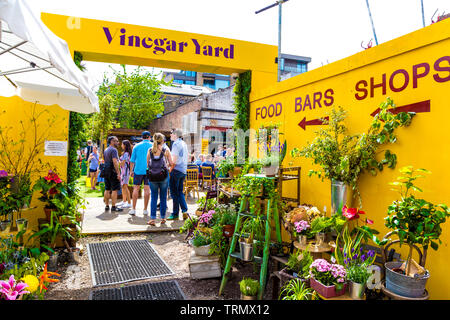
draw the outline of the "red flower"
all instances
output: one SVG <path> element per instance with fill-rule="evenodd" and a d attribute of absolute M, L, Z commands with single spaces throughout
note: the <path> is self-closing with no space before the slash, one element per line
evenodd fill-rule
<path fill-rule="evenodd" d="M 359 217 L 357 208 L 348 208 L 345 204 L 342 210 L 343 216 L 347 218 L 350 222 L 350 220 L 358 219 Z"/>
<path fill-rule="evenodd" d="M 374 221 L 366 218 L 365 222 L 370 225 L 371 225 L 375 222 Z"/>
<path fill-rule="evenodd" d="M 49 194 L 52 195 L 56 194 L 59 192 L 55 189 L 57 188 L 52 188 L 49 190 Z"/>

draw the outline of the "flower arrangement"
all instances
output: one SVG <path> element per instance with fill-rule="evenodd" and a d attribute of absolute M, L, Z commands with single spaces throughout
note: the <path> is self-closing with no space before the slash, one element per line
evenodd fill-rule
<path fill-rule="evenodd" d="M 56 173 L 49 169 L 48 175 L 37 180 L 32 190 L 39 190 L 42 195 L 39 200 L 46 203 L 45 208 L 57 208 L 52 202 L 56 195 L 64 191 L 65 189 L 63 182 L 60 178 L 57 173 Z"/>
<path fill-rule="evenodd" d="M 317 259 L 312 262 L 310 269 L 310 276 L 325 286 L 330 286 L 334 285 L 337 291 L 342 289 L 346 280 L 347 273 L 344 266 L 337 264 L 332 264 L 324 259 Z"/>
<path fill-rule="evenodd" d="M 208 226 L 213 219 L 213 215 L 215 214 L 215 210 L 210 210 L 206 213 L 202 214 L 202 216 L 200 216 L 199 223 L 202 223 Z"/>
<path fill-rule="evenodd" d="M 306 235 L 307 232 L 310 228 L 310 224 L 307 222 L 309 221 L 301 220 L 299 221 L 294 223 L 295 228 L 294 232 L 297 236 L 302 235 Z"/>
<path fill-rule="evenodd" d="M 30 293 L 29 291 L 25 291 L 24 289 L 28 287 L 28 284 L 21 282 L 17 283 L 14 277 L 14 275 L 11 275 L 8 281 L 0 281 L 0 298 L 7 300 L 15 300 L 21 297 L 22 295 Z"/>
<path fill-rule="evenodd" d="M 365 215 L 365 212 L 356 208 L 349 208 L 344 205 L 342 209 L 342 216 L 347 220 L 342 232 L 337 235 L 334 256 L 337 262 L 338 263 L 347 265 L 351 262 L 354 265 L 360 265 L 364 261 L 366 267 L 373 263 L 376 257 L 374 252 L 370 250 L 367 254 L 363 254 L 362 244 L 372 238 L 374 242 L 378 241 L 375 235 L 380 232 L 368 226 L 375 222 L 365 217 L 363 221 L 364 225 L 359 227 L 360 215 Z M 357 222 L 353 230 L 349 231 L 349 222 L 352 221 Z"/>

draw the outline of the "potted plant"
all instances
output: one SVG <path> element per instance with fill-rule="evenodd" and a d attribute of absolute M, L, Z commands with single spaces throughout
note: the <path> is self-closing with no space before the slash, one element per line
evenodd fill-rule
<path fill-rule="evenodd" d="M 209 235 L 201 233 L 202 232 L 197 232 L 194 237 L 192 242 L 194 249 L 196 255 L 204 256 L 208 256 L 210 248 L 211 240 L 209 236 Z"/>
<path fill-rule="evenodd" d="M 307 235 L 310 228 L 311 227 L 308 221 L 304 220 L 299 220 L 301 221 L 294 222 L 294 233 L 297 238 L 298 236 L 298 240 L 301 245 L 307 245 Z"/>
<path fill-rule="evenodd" d="M 44 209 L 48 222 L 50 219 L 51 211 L 56 209 L 55 205 L 52 201 L 56 196 L 62 192 L 66 192 L 65 186 L 64 186 L 63 182 L 57 174 L 51 170 L 49 170 L 48 175 L 44 177 L 38 179 L 33 187 L 33 191 L 34 190 L 40 191 L 41 195 L 39 198 L 39 200 L 45 203 Z"/>
<path fill-rule="evenodd" d="M 374 262 L 369 260 L 376 258 L 373 251 L 369 251 L 368 255 L 363 254 L 355 259 L 352 259 L 346 264 L 347 278 L 349 282 L 349 289 L 350 297 L 355 300 L 361 300 L 364 298 L 364 294 L 366 287 L 366 283 L 372 273 L 366 268 Z"/>
<path fill-rule="evenodd" d="M 303 282 L 298 279 L 291 279 L 284 285 L 280 293 L 280 299 L 283 300 L 318 300 L 319 298 L 314 290 L 310 288 Z"/>
<path fill-rule="evenodd" d="M 283 282 L 291 279 L 298 278 L 303 282 L 309 287 L 309 270 L 310 266 L 313 261 L 312 254 L 307 250 L 298 250 L 290 255 L 286 264 L 286 267 L 281 270 L 280 272 Z"/>
<path fill-rule="evenodd" d="M 284 134 L 279 132 L 279 128 L 282 123 L 273 123 L 275 124 L 261 125 L 261 126 L 256 133 L 256 140 L 259 146 L 259 150 L 264 156 L 261 160 L 263 171 L 268 177 L 273 177 L 278 173 L 278 169 L 281 165 L 284 158 L 286 154 L 287 147 L 287 143 L 286 139 L 282 145 L 279 140 L 279 135 Z"/>
<path fill-rule="evenodd" d="M 310 268 L 310 286 L 320 295 L 325 298 L 330 298 L 342 295 L 345 293 L 347 287 L 346 276 L 346 271 L 343 265 L 336 264 L 332 264 L 324 259 L 316 259 L 311 263 Z"/>
<path fill-rule="evenodd" d="M 254 279 L 250 278 L 246 278 L 244 277 L 239 283 L 240 290 L 241 294 L 241 300 L 257 300 L 257 295 L 259 291 L 260 287 L 260 285 L 258 281 Z"/>
<path fill-rule="evenodd" d="M 394 168 L 397 161 L 397 156 L 388 150 L 384 151 L 384 157 L 380 162 L 376 159 L 380 147 L 387 143 L 395 143 L 397 139 L 394 133 L 396 128 L 410 125 L 414 113 L 401 112 L 396 114 L 391 113 L 388 109 L 395 107 L 392 99 L 388 98 L 385 102 L 380 104 L 378 113 L 374 117 L 367 132 L 363 134 L 348 135 L 346 127 L 343 123 L 348 113 L 341 108 L 332 110 L 328 117 L 323 119 L 323 123 L 328 124 L 318 131 L 316 137 L 312 143 L 302 149 L 294 148 L 291 152 L 291 157 L 305 157 L 313 160 L 314 164 L 318 165 L 322 168 L 318 170 L 310 170 L 309 175 L 317 175 L 320 179 L 328 178 L 331 182 L 331 214 L 338 212 L 344 205 L 351 206 L 352 192 L 355 191 L 359 199 L 359 208 L 362 204 L 357 183 L 359 175 L 365 172 L 369 172 L 374 176 L 386 166 Z"/>
<path fill-rule="evenodd" d="M 436 205 L 423 199 L 416 198 L 411 191 L 423 192 L 414 183 L 415 180 L 422 177 L 421 173 L 431 173 L 424 169 L 418 169 L 414 170 L 412 166 L 408 166 L 400 169 L 402 176 L 398 177 L 397 181 L 390 183 L 401 194 L 401 199 L 395 201 L 388 208 L 388 215 L 385 219 L 385 226 L 393 230 L 390 234 L 395 234 L 398 236 L 400 245 L 405 244 L 409 247 L 408 255 L 405 263 L 399 262 L 386 262 L 386 288 L 396 294 L 408 297 L 421 297 L 425 289 L 426 282 L 430 276 L 428 271 L 422 267 L 417 265 L 412 259 L 412 253 L 413 247 L 421 246 L 425 251 L 430 245 L 433 250 L 437 250 L 441 243 L 440 236 L 442 232 L 441 225 L 450 215 L 450 210 L 447 205 L 443 204 Z M 413 265 L 417 270 L 417 274 L 413 274 Z"/>
<path fill-rule="evenodd" d="M 221 214 L 220 224 L 222 225 L 223 230 L 223 234 L 226 238 L 230 238 L 232 237 L 234 233 L 235 225 L 237 218 L 237 214 L 234 205 L 219 205 L 217 209 Z"/>
<path fill-rule="evenodd" d="M 244 220 L 242 226 L 239 239 L 239 244 L 240 248 L 241 258 L 244 261 L 252 261 L 253 259 L 253 253 L 254 247 L 253 242 L 254 238 L 254 234 L 252 226 L 252 218 L 247 218 L 249 219 Z"/>

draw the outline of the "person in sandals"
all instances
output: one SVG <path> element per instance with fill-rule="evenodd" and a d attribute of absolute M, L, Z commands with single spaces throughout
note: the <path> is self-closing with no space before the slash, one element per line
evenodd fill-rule
<path fill-rule="evenodd" d="M 169 184 L 169 172 L 173 166 L 173 162 L 170 150 L 164 143 L 164 136 L 160 133 L 155 133 L 153 137 L 153 144 L 152 148 L 148 150 L 147 158 L 148 168 L 148 177 L 151 191 L 150 210 L 150 219 L 148 224 L 153 226 L 155 225 L 158 196 L 158 192 L 160 197 L 160 210 L 161 224 L 165 224 L 166 220 L 165 218 L 167 209 L 167 192 Z"/>

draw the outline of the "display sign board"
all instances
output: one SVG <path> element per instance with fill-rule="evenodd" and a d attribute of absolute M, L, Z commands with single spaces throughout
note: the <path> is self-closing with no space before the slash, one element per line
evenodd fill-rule
<path fill-rule="evenodd" d="M 47 156 L 67 156 L 67 148 L 68 144 L 67 141 L 45 141 L 45 148 L 44 155 Z"/>

